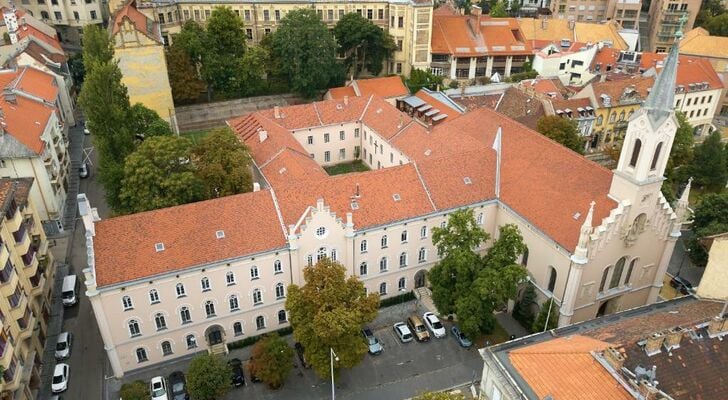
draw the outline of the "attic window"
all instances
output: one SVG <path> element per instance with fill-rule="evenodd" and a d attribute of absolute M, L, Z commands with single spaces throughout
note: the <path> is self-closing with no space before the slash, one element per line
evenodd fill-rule
<path fill-rule="evenodd" d="M 354 201 L 352 202 L 351 203 L 351 209 L 354 210 L 358 210 L 359 208 L 359 206 L 358 202 Z"/>
<path fill-rule="evenodd" d="M 392 194 L 394 195 L 392 196 L 394 201 L 397 202 L 401 200 L 401 198 L 399 194 L 398 193 L 394 193 L 396 194 Z"/>
<path fill-rule="evenodd" d="M 464 177 L 463 180 L 465 185 L 471 185 L 472 183 L 472 181 L 470 177 Z"/>
<path fill-rule="evenodd" d="M 575 220 L 579 220 L 580 216 L 581 216 L 580 212 L 576 212 L 573 216 L 574 221 Z"/>
<path fill-rule="evenodd" d="M 223 230 L 217 230 L 215 234 L 217 239 L 221 239 L 225 237 L 225 234 Z"/>
<path fill-rule="evenodd" d="M 284 167 L 283 167 L 278 171 L 280 175 L 281 174 L 282 174 L 286 172 L 286 168 Z"/>
<path fill-rule="evenodd" d="M 155 250 L 156 252 L 160 252 L 164 250 L 165 249 L 164 244 L 160 242 L 155 244 Z"/>
<path fill-rule="evenodd" d="M 424 155 L 427 156 L 431 155 L 431 151 L 432 150 L 428 149 L 426 151 L 425 149 Z"/>

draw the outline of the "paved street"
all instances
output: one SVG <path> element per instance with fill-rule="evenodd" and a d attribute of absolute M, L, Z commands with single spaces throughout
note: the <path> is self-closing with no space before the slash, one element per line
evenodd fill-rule
<path fill-rule="evenodd" d="M 372 325 L 385 350 L 380 356 L 366 355 L 362 363 L 351 370 L 342 370 L 336 382 L 336 397 L 340 399 L 405 399 L 424 391 L 445 389 L 479 380 L 482 369 L 482 362 L 475 348 L 462 349 L 450 334 L 445 338 L 432 340 L 428 343 L 400 343 L 392 329 L 392 323 L 405 320 L 408 314 L 414 311 L 420 314 L 424 311 L 414 301 L 384 309 Z M 281 389 L 273 391 L 261 383 L 252 383 L 246 373 L 247 386 L 233 390 L 226 396 L 226 400 L 241 399 L 314 399 L 329 398 L 331 390 L 330 381 L 320 380 L 311 369 L 302 369 L 296 359 L 296 366 Z M 125 376 L 125 382 L 141 379 L 147 381 L 158 374 L 167 376 L 174 370 L 186 371 L 189 358 L 172 364 L 153 368 Z M 231 351 L 230 356 L 246 361 L 250 358 L 250 347 Z M 116 399 L 120 382 L 110 380 L 110 399 Z M 290 335 L 287 340 L 293 344 Z"/>
<path fill-rule="evenodd" d="M 702 277 L 705 268 L 695 267 L 690 260 L 688 252 L 686 250 L 686 242 L 692 235 L 692 231 L 683 231 L 681 236 L 677 242 L 668 266 L 668 274 L 673 276 L 678 275 L 686 279 L 693 284 L 694 287 L 697 287 Z"/>

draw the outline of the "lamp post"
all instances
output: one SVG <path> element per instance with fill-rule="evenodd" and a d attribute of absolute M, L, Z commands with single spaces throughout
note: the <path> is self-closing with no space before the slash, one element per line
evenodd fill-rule
<path fill-rule="evenodd" d="M 335 352 L 334 353 L 333 348 L 330 348 L 330 362 L 331 384 L 331 396 L 332 400 L 335 400 L 335 390 L 334 371 L 334 360 L 339 361 L 339 359 Z"/>
<path fill-rule="evenodd" d="M 690 250 L 689 248 L 684 248 L 683 255 L 679 268 L 675 276 L 680 276 L 680 273 L 685 261 L 687 255 L 689 254 Z"/>

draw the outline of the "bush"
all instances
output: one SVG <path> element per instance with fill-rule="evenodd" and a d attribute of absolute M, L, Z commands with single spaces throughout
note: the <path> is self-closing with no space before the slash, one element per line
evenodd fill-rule
<path fill-rule="evenodd" d="M 259 341 L 262 337 L 260 334 L 255 336 L 251 336 L 244 339 L 229 343 L 228 347 L 230 350 L 243 348 L 254 344 Z M 291 326 L 282 328 L 274 332 L 281 337 L 286 336 L 292 334 L 293 330 Z"/>
<path fill-rule="evenodd" d="M 448 85 L 450 88 L 455 89 L 459 88 L 459 82 L 456 80 L 451 80 Z"/>
<path fill-rule="evenodd" d="M 538 76 L 538 72 L 534 70 L 530 70 L 530 71 L 521 72 L 513 74 L 506 78 L 507 83 L 508 82 L 519 82 L 526 79 L 532 79 Z"/>
<path fill-rule="evenodd" d="M 205 354 L 194 357 L 190 364 L 186 375 L 190 397 L 199 400 L 213 400 L 221 398 L 229 391 L 231 382 L 230 378 L 231 372 L 225 359 L 217 355 L 211 354 Z"/>
<path fill-rule="evenodd" d="M 410 291 L 397 296 L 385 299 L 380 302 L 380 308 L 384 308 L 395 305 L 407 302 L 415 299 L 414 291 Z"/>
<path fill-rule="evenodd" d="M 525 288 L 521 299 L 516 302 L 512 313 L 513 317 L 527 330 L 531 330 L 534 322 L 534 314 L 533 305 L 536 304 L 536 294 L 533 285 L 528 284 Z"/>
<path fill-rule="evenodd" d="M 139 380 L 132 382 L 123 384 L 120 391 L 120 397 L 125 400 L 148 400 L 150 396 L 147 383 Z"/>
<path fill-rule="evenodd" d="M 291 370 L 294 351 L 286 342 L 274 333 L 269 335 L 265 335 L 252 347 L 250 367 L 251 374 L 266 383 L 270 388 L 275 389 L 280 387 Z"/>

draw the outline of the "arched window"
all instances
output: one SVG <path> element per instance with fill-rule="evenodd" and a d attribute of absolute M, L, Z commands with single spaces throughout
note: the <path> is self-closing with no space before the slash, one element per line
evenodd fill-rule
<path fill-rule="evenodd" d="M 207 277 L 203 277 L 201 280 L 201 288 L 203 292 L 211 290 L 209 279 Z"/>
<path fill-rule="evenodd" d="M 421 229 L 421 238 L 426 238 L 428 233 L 427 230 L 427 226 L 422 226 Z"/>
<path fill-rule="evenodd" d="M 623 121 L 625 118 L 625 113 L 623 110 L 619 115 L 619 121 Z"/>
<path fill-rule="evenodd" d="M 387 286 L 386 282 L 382 282 L 379 287 L 379 294 L 382 295 L 386 295 L 387 293 Z"/>
<path fill-rule="evenodd" d="M 279 310 L 278 314 L 278 320 L 279 324 L 282 324 L 287 323 L 287 314 L 285 310 Z"/>
<path fill-rule="evenodd" d="M 168 341 L 163 341 L 161 344 L 161 345 L 163 356 L 167 356 L 173 354 L 172 347 L 171 343 Z"/>
<path fill-rule="evenodd" d="M 274 273 L 277 274 L 282 273 L 282 265 L 280 261 L 281 260 L 275 260 L 274 263 Z"/>
<path fill-rule="evenodd" d="M 320 247 L 317 254 L 317 262 L 327 257 L 327 249 L 324 247 Z"/>
<path fill-rule="evenodd" d="M 187 349 L 193 349 L 197 347 L 197 344 L 195 336 L 191 334 L 187 335 L 185 340 L 186 340 Z"/>
<path fill-rule="evenodd" d="M 660 154 L 663 143 L 664 142 L 660 142 L 657 146 L 654 153 L 650 168 L 651 170 L 655 170 L 656 169 Z"/>
<path fill-rule="evenodd" d="M 256 328 L 259 330 L 265 329 L 265 320 L 264 316 L 257 316 L 256 319 Z"/>
<path fill-rule="evenodd" d="M 213 302 L 209 300 L 205 302 L 205 307 L 206 315 L 208 318 L 213 317 L 216 315 L 215 310 L 215 306 Z"/>
<path fill-rule="evenodd" d="M 603 116 L 601 115 L 599 115 L 596 120 L 596 125 L 598 126 L 602 125 L 603 121 Z"/>
<path fill-rule="evenodd" d="M 526 266 L 528 265 L 529 249 L 526 247 L 523 253 L 521 263 L 522 266 Z"/>
<path fill-rule="evenodd" d="M 229 299 L 229 308 L 231 312 L 239 310 L 239 303 L 237 295 L 230 295 L 228 301 Z"/>
<path fill-rule="evenodd" d="M 408 239 L 408 233 L 405 229 L 401 234 L 401 241 L 402 243 L 406 243 Z"/>
<path fill-rule="evenodd" d="M 638 259 L 637 257 L 630 262 L 626 275 L 624 283 L 626 285 L 630 283 L 632 273 L 635 265 Z"/>
<path fill-rule="evenodd" d="M 122 302 L 124 311 L 130 310 L 133 309 L 133 304 L 131 299 L 130 296 L 123 296 L 122 298 Z"/>
<path fill-rule="evenodd" d="M 155 304 L 160 302 L 158 292 L 156 289 L 151 289 L 149 292 L 150 305 L 151 304 Z"/>
<path fill-rule="evenodd" d="M 360 275 L 362 276 L 367 275 L 368 271 L 368 266 L 366 262 L 362 262 L 360 265 Z"/>
<path fill-rule="evenodd" d="M 482 225 L 484 221 L 484 214 L 482 213 L 480 213 L 477 215 L 476 222 L 478 225 Z"/>
<path fill-rule="evenodd" d="M 243 327 L 241 322 L 235 322 L 233 325 L 234 334 L 235 336 L 239 336 L 243 335 Z"/>
<path fill-rule="evenodd" d="M 313 255 L 309 254 L 307 257 L 307 264 L 308 266 L 312 266 L 313 264 Z"/>
<path fill-rule="evenodd" d="M 614 122 L 616 120 L 616 116 L 617 116 L 616 112 L 612 112 L 609 116 L 609 122 Z"/>
<path fill-rule="evenodd" d="M 400 268 L 408 266 L 407 265 L 407 254 L 406 252 L 402 252 L 399 257 L 399 266 Z"/>
<path fill-rule="evenodd" d="M 610 282 L 609 288 L 611 289 L 616 287 L 620 285 L 621 278 L 626 261 L 626 257 L 621 257 L 615 265 Z"/>
<path fill-rule="evenodd" d="M 234 272 L 230 271 L 229 270 L 226 274 L 226 283 L 228 286 L 233 285 L 236 283 L 235 275 Z"/>
<path fill-rule="evenodd" d="M 635 219 L 633 223 L 633 228 L 636 233 L 640 233 L 644 231 L 645 229 L 646 221 L 647 217 L 645 213 L 640 213 Z"/>
<path fill-rule="evenodd" d="M 137 348 L 135 352 L 136 352 L 137 361 L 140 363 L 143 362 L 148 361 L 148 357 L 147 354 L 146 349 L 142 348 Z"/>
<path fill-rule="evenodd" d="M 398 289 L 399 291 L 403 291 L 406 290 L 406 278 L 403 277 L 399 279 L 398 284 Z"/>
<path fill-rule="evenodd" d="M 254 305 L 258 305 L 262 304 L 262 293 L 260 289 L 254 289 L 252 294 L 253 300 Z"/>
<path fill-rule="evenodd" d="M 165 316 L 161 313 L 157 313 L 154 318 L 155 320 L 155 324 L 158 331 L 161 330 L 167 329 L 166 321 Z"/>
<path fill-rule="evenodd" d="M 382 257 L 380 260 L 380 272 L 386 272 L 388 268 L 388 262 L 387 257 Z"/>
<path fill-rule="evenodd" d="M 257 266 L 253 266 L 250 268 L 250 272 L 251 280 L 254 280 L 259 278 L 259 271 Z"/>
<path fill-rule="evenodd" d="M 277 299 L 281 299 L 285 298 L 285 288 L 283 283 L 277 283 L 275 289 L 276 297 Z"/>
<path fill-rule="evenodd" d="M 633 151 L 631 157 L 629 165 L 632 167 L 635 167 L 637 163 L 640 154 L 641 146 L 642 144 L 640 139 L 636 139 L 633 147 Z"/>
<path fill-rule="evenodd" d="M 422 263 L 426 262 L 427 256 L 427 252 L 425 247 L 421 247 L 418 252 L 418 263 Z"/>
<path fill-rule="evenodd" d="M 177 297 L 183 297 L 186 295 L 185 292 L 185 288 L 183 284 L 182 283 L 178 283 L 176 286 L 176 291 Z"/>
<path fill-rule="evenodd" d="M 141 336 L 139 322 L 136 320 L 130 320 L 128 323 L 128 327 L 130 336 L 132 337 Z"/>
<path fill-rule="evenodd" d="M 548 291 L 553 293 L 555 288 L 557 277 L 557 272 L 553 266 L 550 266 L 548 286 L 547 289 Z"/>
<path fill-rule="evenodd" d="M 608 266 L 608 267 L 604 269 L 603 275 L 600 283 L 599 292 L 603 292 L 605 287 L 608 275 L 611 268 L 611 266 Z"/>
<path fill-rule="evenodd" d="M 360 244 L 360 249 L 361 253 L 363 253 L 367 252 L 367 246 L 368 248 L 367 240 L 362 240 Z"/>
<path fill-rule="evenodd" d="M 381 248 L 383 249 L 388 247 L 388 237 L 387 235 L 383 235 L 381 239 Z"/>
<path fill-rule="evenodd" d="M 180 310 L 180 315 L 181 323 L 184 324 L 189 323 L 191 322 L 191 318 L 189 308 L 185 306 L 182 306 Z"/>

